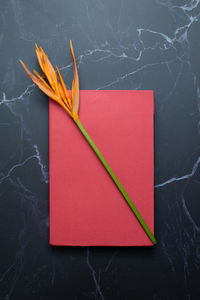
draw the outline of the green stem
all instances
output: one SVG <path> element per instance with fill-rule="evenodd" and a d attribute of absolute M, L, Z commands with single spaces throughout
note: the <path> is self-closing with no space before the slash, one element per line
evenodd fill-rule
<path fill-rule="evenodd" d="M 122 186 L 115 175 L 106 161 L 86 131 L 83 126 L 79 119 L 75 119 L 77 120 L 74 120 L 77 125 L 86 139 L 93 149 L 108 172 L 112 178 L 115 183 L 127 202 L 137 218 L 140 223 L 153 244 L 156 244 L 157 242 L 154 236 L 148 227 L 140 214 L 134 205 Z"/>

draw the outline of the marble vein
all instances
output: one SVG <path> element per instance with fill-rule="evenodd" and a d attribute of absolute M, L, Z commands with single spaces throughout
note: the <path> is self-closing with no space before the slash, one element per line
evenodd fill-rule
<path fill-rule="evenodd" d="M 173 177 L 161 183 L 155 185 L 154 187 L 157 188 L 163 187 L 174 182 L 179 181 L 186 180 L 192 177 L 193 177 L 197 170 L 199 166 L 200 162 L 200 157 L 198 157 L 198 158 L 194 164 L 192 168 L 192 171 L 189 173 L 179 177 Z"/>

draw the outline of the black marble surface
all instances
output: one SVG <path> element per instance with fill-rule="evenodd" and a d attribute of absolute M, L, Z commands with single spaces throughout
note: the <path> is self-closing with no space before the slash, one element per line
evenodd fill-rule
<path fill-rule="evenodd" d="M 0 78 L 0 135 L 1 139 L 0 154 L 0 299 L 10 300 L 37 299 L 194 299 L 200 299 L 200 137 L 200 0 L 186 1 L 182 0 L 59 0 L 1 0 L 0 19 L 0 54 L 1 59 Z M 42 46 L 49 55 L 53 63 L 59 66 L 67 83 L 71 82 L 73 72 L 68 42 L 71 37 L 78 62 L 81 89 L 153 89 L 155 94 L 155 233 L 159 244 L 152 248 L 67 248 L 51 247 L 48 243 L 49 222 L 48 215 L 48 100 L 32 83 L 17 60 L 21 57 L 30 69 L 39 69 L 34 51 L 34 42 Z"/>

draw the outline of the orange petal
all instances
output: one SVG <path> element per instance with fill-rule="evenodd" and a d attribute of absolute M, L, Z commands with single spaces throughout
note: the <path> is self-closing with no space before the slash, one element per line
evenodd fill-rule
<path fill-rule="evenodd" d="M 58 81 L 58 90 L 61 98 L 63 102 L 66 106 L 66 108 L 71 115 L 71 108 L 66 100 L 65 94 L 62 87 L 60 83 Z"/>
<path fill-rule="evenodd" d="M 66 99 L 67 97 L 70 101 L 70 97 L 67 89 L 63 79 L 59 70 L 57 66 L 56 65 L 56 69 L 61 83 L 63 89 L 65 93 Z"/>
<path fill-rule="evenodd" d="M 36 49 L 36 53 L 38 60 L 40 66 L 43 72 L 44 72 L 44 66 L 43 65 L 41 52 L 37 44 L 35 44 Z"/>
<path fill-rule="evenodd" d="M 72 84 L 72 117 L 74 118 L 78 118 L 79 102 L 79 81 L 77 67 L 75 58 L 74 54 L 71 39 L 70 42 L 70 50 L 73 62 L 74 70 L 74 78 Z"/>
<path fill-rule="evenodd" d="M 65 99 L 65 94 L 62 87 L 60 83 L 58 83 L 58 90 L 60 95 L 63 100 Z"/>
<path fill-rule="evenodd" d="M 41 59 L 44 70 L 43 71 L 45 74 L 51 86 L 55 91 L 57 83 L 57 78 L 56 73 L 51 63 L 48 58 L 48 57 L 45 53 L 41 47 L 40 49 Z"/>
<path fill-rule="evenodd" d="M 20 60 L 20 62 L 27 73 L 35 84 L 47 95 L 54 100 L 58 102 L 59 102 L 60 99 L 59 98 L 55 93 L 50 87 L 48 87 L 28 70 L 25 64 Z"/>
<path fill-rule="evenodd" d="M 33 71 L 35 74 L 44 84 L 45 85 L 50 89 L 52 89 L 50 87 L 44 79 L 40 76 L 36 70 L 33 70 Z"/>

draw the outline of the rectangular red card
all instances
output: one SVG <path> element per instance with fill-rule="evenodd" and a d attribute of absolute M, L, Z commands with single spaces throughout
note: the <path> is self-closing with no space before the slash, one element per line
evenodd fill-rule
<path fill-rule="evenodd" d="M 151 242 L 138 221 L 109 175 L 90 146 L 85 139 L 77 126 L 65 110 L 53 101 L 49 103 L 49 143 L 50 165 L 50 244 L 61 246 L 67 245 L 76 246 L 153 246 Z M 152 232 L 154 232 L 154 104 L 153 91 L 102 90 L 81 90 L 80 95 L 80 104 L 79 117 L 84 127 L 106 160 Z"/>

